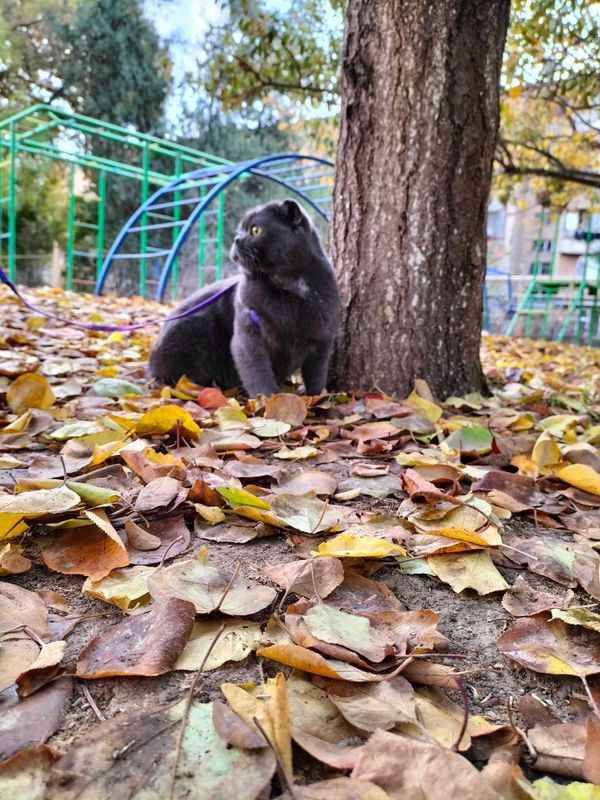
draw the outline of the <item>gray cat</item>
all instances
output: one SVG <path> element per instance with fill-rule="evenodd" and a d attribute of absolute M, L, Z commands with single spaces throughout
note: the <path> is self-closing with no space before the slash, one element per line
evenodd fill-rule
<path fill-rule="evenodd" d="M 326 386 L 328 369 L 338 322 L 339 298 L 334 272 L 323 250 L 318 233 L 305 213 L 294 200 L 268 202 L 249 211 L 239 225 L 229 256 L 240 266 L 241 274 L 207 286 L 185 300 L 176 310 L 180 313 L 231 285 L 236 287 L 208 307 L 186 318 L 168 323 L 164 326 L 151 354 L 149 368 L 152 376 L 172 385 L 183 373 L 202 386 L 216 385 L 225 390 L 242 385 L 250 396 L 277 394 L 281 382 L 297 369 L 301 369 L 307 395 L 319 394 Z"/>

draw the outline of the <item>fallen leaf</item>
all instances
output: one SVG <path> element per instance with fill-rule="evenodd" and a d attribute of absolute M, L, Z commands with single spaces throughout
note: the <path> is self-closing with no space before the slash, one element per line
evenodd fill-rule
<path fill-rule="evenodd" d="M 277 493 L 285 493 L 293 495 L 303 495 L 313 492 L 317 495 L 328 496 L 336 492 L 338 483 L 337 479 L 330 473 L 314 470 L 306 470 L 287 476 L 280 480 L 278 487 L 272 489 Z"/>
<path fill-rule="evenodd" d="M 86 645 L 79 655 L 77 662 L 76 675 L 81 678 L 96 678 L 125 675 L 152 676 L 164 674 L 172 669 L 182 652 L 192 630 L 195 614 L 194 605 L 188 601 L 170 597 L 155 605 L 149 612 L 129 617 L 103 634 L 98 635 Z"/>
<path fill-rule="evenodd" d="M 90 596 L 115 605 L 125 610 L 130 610 L 150 602 L 151 599 L 147 584 L 148 577 L 154 572 L 153 568 L 145 566 L 135 566 L 125 569 L 114 569 L 104 578 L 94 581 L 89 578 L 83 583 L 82 592 Z"/>
<path fill-rule="evenodd" d="M 600 475 L 591 467 L 584 464 L 572 464 L 558 470 L 556 474 L 563 481 L 583 491 L 596 495 L 600 495 Z"/>
<path fill-rule="evenodd" d="M 323 531 L 334 530 L 339 530 L 342 520 L 338 513 L 318 498 L 314 493 L 302 495 L 283 493 L 275 496 L 271 501 L 270 508 L 272 514 L 279 522 L 306 533 L 313 534 Z"/>
<path fill-rule="evenodd" d="M 159 547 L 151 550 L 139 550 L 132 546 L 128 539 L 127 548 L 130 564 L 143 565 L 160 564 L 165 557 L 169 560 L 183 553 L 188 549 L 190 542 L 190 533 L 187 527 L 183 516 L 169 517 L 153 520 L 149 524 L 149 533 L 160 541 Z"/>
<path fill-rule="evenodd" d="M 138 525 L 131 519 L 126 519 L 124 527 L 128 541 L 132 548 L 144 551 L 155 550 L 161 545 L 161 539 Z"/>
<path fill-rule="evenodd" d="M 407 798 L 423 800 L 444 800 L 455 797 L 464 800 L 501 800 L 501 796 L 495 792 L 482 775 L 463 756 L 441 747 L 378 730 L 373 734 L 365 746 L 352 773 L 352 777 L 373 782 L 388 793 L 390 800 L 403 800 Z M 398 769 L 399 764 L 411 765 L 409 769 Z"/>
<path fill-rule="evenodd" d="M 540 591 L 529 584 L 523 576 L 519 575 L 512 586 L 504 595 L 502 599 L 502 605 L 512 615 L 518 617 L 529 616 L 555 608 L 565 608 L 573 601 L 574 593 L 568 589 L 561 598 L 556 594 Z"/>
<path fill-rule="evenodd" d="M 348 533 L 344 533 L 336 536 L 319 545 L 318 550 L 312 554 L 316 556 L 331 556 L 339 558 L 350 557 L 372 558 L 383 557 L 390 555 L 406 555 L 406 551 L 401 547 L 381 538 L 366 536 L 358 536 Z"/>
<path fill-rule="evenodd" d="M 20 351 L 12 350 L 0 350 L 0 374 L 12 378 L 17 377 L 26 373 L 32 373 L 36 371 L 40 364 L 40 360 L 34 355 Z"/>
<path fill-rule="evenodd" d="M 22 751 L 0 763 L 0 795 L 5 800 L 44 800 L 46 793 L 46 786 L 49 781 L 50 771 L 53 764 L 59 757 L 59 753 L 46 745 L 40 744 Z"/>
<path fill-rule="evenodd" d="M 449 584 L 455 592 L 459 593 L 468 588 L 475 590 L 478 594 L 483 595 L 507 589 L 508 585 L 494 565 L 487 551 L 478 551 L 469 553 L 452 553 L 430 556 L 426 559 L 428 564 L 440 580 Z"/>
<path fill-rule="evenodd" d="M 274 457 L 284 460 L 301 460 L 317 456 L 319 451 L 315 447 L 309 446 L 301 446 L 293 449 L 286 447 L 273 454 Z"/>
<path fill-rule="evenodd" d="M 286 393 L 280 393 L 272 396 L 267 399 L 265 406 L 265 418 L 277 420 L 287 423 L 293 427 L 299 427 L 307 416 L 307 406 L 304 400 L 297 395 Z"/>
<path fill-rule="evenodd" d="M 54 541 L 44 547 L 42 551 L 42 557 L 46 566 L 55 571 L 65 574 L 82 574 L 94 581 L 102 579 L 114 569 L 129 565 L 129 557 L 121 541 L 117 543 L 113 538 L 109 537 L 98 527 L 92 525 L 68 529 Z"/>
<path fill-rule="evenodd" d="M 243 620 L 233 620 L 227 622 L 225 629 L 218 639 L 205 662 L 203 671 L 212 671 L 228 661 L 241 661 L 259 645 L 261 635 L 260 624 Z M 174 667 L 175 670 L 198 670 L 221 625 L 221 621 L 196 621 L 186 644 Z"/>
<path fill-rule="evenodd" d="M 318 639 L 331 644 L 337 644 L 362 655 L 374 662 L 381 662 L 385 656 L 393 654 L 394 650 L 390 634 L 372 627 L 370 621 L 365 617 L 345 612 L 319 602 L 303 614 L 303 619 L 311 634 Z"/>
<path fill-rule="evenodd" d="M 295 594 L 309 598 L 317 596 L 323 598 L 328 596 L 344 579 L 344 573 L 342 562 L 336 558 L 322 557 L 305 561 L 296 561 L 270 566 L 262 569 L 262 574 L 282 587 L 286 593 L 294 592 Z"/>
<path fill-rule="evenodd" d="M 0 761 L 9 758 L 20 751 L 44 742 L 59 728 L 71 697 L 73 682 L 71 678 L 61 677 L 24 699 L 2 711 L 2 724 L 0 728 Z"/>
<path fill-rule="evenodd" d="M 472 455 L 481 455 L 491 451 L 493 440 L 493 436 L 489 430 L 480 426 L 472 425 L 453 431 L 445 440 L 445 444 L 452 449 L 458 450 L 461 454 Z"/>
<path fill-rule="evenodd" d="M 52 489 L 43 489 L 25 492 L 15 495 L 0 496 L 0 512 L 4 514 L 19 515 L 24 519 L 33 519 L 41 517 L 60 514 L 72 509 L 81 503 L 79 495 L 65 485 Z"/>
<path fill-rule="evenodd" d="M 23 697 L 29 696 L 57 675 L 59 671 L 61 662 L 66 648 L 66 641 L 54 641 L 42 646 L 37 657 L 19 676 L 16 681 L 18 687 L 19 695 Z"/>
<path fill-rule="evenodd" d="M 277 754 L 289 778 L 292 776 L 292 758 L 290 724 L 286 681 L 282 673 L 278 673 L 275 678 L 268 678 L 255 692 L 254 687 L 241 687 L 226 683 L 221 685 L 221 689 L 233 711 L 239 715 L 249 726 L 256 730 L 255 719 L 260 722 Z"/>
<path fill-rule="evenodd" d="M 167 508 L 175 499 L 179 494 L 182 487 L 180 482 L 170 477 L 166 476 L 157 478 L 144 486 L 138 495 L 135 504 L 136 511 L 144 513 L 150 511 Z"/>
<path fill-rule="evenodd" d="M 497 647 L 503 654 L 524 666 L 537 672 L 556 675 L 574 675 L 580 677 L 600 673 L 600 642 L 595 634 L 566 624 L 559 620 L 548 620 L 546 615 L 539 614 L 531 617 L 523 617 L 516 620 L 498 640 Z"/>
<path fill-rule="evenodd" d="M 56 400 L 49 383 L 45 376 L 32 372 L 19 375 L 9 386 L 6 395 L 6 399 L 11 408 L 16 414 L 20 414 L 30 408 L 35 408 L 46 409 L 51 407 Z"/>
<path fill-rule="evenodd" d="M 271 604 L 278 594 L 271 587 L 263 586 L 241 577 L 236 577 L 223 600 L 224 591 L 228 588 L 230 578 L 222 569 L 203 563 L 197 559 L 179 562 L 154 573 L 148 580 L 148 586 L 151 594 L 155 601 L 164 601 L 171 597 L 176 597 L 193 602 L 197 614 L 209 614 L 218 607 L 222 613 L 233 616 L 254 614 Z"/>
<path fill-rule="evenodd" d="M 570 625 L 577 625 L 600 633 L 600 614 L 594 612 L 588 609 L 582 608 L 578 608 L 562 610 L 558 608 L 553 608 L 551 612 L 552 619 L 559 619 Z"/>
<path fill-rule="evenodd" d="M 194 420 L 189 412 L 175 405 L 164 405 L 147 412 L 141 417 L 135 426 L 136 433 L 141 436 L 153 434 L 160 434 L 171 433 L 178 430 L 184 435 L 194 439 L 198 438 L 200 432 L 200 428 Z"/>
<path fill-rule="evenodd" d="M 371 684 L 348 684 L 335 681 L 321 683 L 329 698 L 348 722 L 362 731 L 373 732 L 379 729 L 388 730 L 400 723 L 411 723 L 418 728 L 414 691 L 410 683 L 403 676 L 397 676 L 388 681 Z"/>
<path fill-rule="evenodd" d="M 55 765 L 54 771 L 56 778 L 48 793 L 47 800 L 75 800 L 84 796 L 102 798 L 114 795 L 116 785 L 120 795 L 130 797 L 165 798 L 171 784 L 178 738 L 187 701 L 183 700 L 175 705 L 119 715 L 99 725 L 76 741 Z M 202 704 L 195 702 L 190 707 L 182 738 L 176 778 L 176 797 L 192 797 L 196 800 L 214 800 L 233 796 L 238 800 L 255 800 L 269 783 L 275 770 L 276 762 L 270 748 L 244 749 L 229 746 L 218 734 L 214 727 L 212 703 Z"/>
<path fill-rule="evenodd" d="M 23 626 L 33 629 L 39 638 L 44 639 L 49 638 L 48 619 L 48 609 L 39 595 L 26 589 L 5 581 L 0 581 L 0 635 L 13 631 Z"/>
<path fill-rule="evenodd" d="M 105 397 L 118 398 L 124 395 L 132 394 L 139 395 L 143 395 L 143 390 L 138 386 L 127 381 L 120 379 L 107 377 L 96 381 L 91 387 L 94 394 Z"/>
<path fill-rule="evenodd" d="M 0 545 L 0 576 L 2 575 L 22 573 L 28 570 L 32 565 L 32 561 L 22 555 L 23 549 L 21 545 L 9 543 L 4 545 Z"/>

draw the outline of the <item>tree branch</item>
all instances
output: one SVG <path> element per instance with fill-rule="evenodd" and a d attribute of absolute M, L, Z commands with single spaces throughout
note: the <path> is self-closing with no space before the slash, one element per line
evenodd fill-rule
<path fill-rule="evenodd" d="M 282 82 L 267 78 L 263 78 L 255 68 L 238 55 L 236 53 L 235 59 L 242 68 L 253 75 L 259 83 L 262 88 L 271 88 L 285 90 L 293 90 L 321 96 L 327 93 L 328 90 L 315 84 L 291 83 Z"/>
<path fill-rule="evenodd" d="M 556 170 L 524 166 L 522 167 L 514 164 L 503 162 L 501 158 L 496 157 L 496 161 L 502 168 L 505 174 L 509 175 L 536 176 L 555 179 L 600 189 L 600 174 L 570 169 Z"/>

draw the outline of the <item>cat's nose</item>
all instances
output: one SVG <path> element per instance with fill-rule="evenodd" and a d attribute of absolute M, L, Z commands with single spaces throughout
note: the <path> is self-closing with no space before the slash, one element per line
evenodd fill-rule
<path fill-rule="evenodd" d="M 240 234 L 236 234 L 235 238 L 234 239 L 234 244 L 237 245 L 238 245 L 242 238 Z"/>

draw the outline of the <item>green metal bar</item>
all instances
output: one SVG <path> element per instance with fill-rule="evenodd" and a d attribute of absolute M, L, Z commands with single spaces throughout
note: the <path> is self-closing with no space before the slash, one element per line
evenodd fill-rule
<path fill-rule="evenodd" d="M 2 235 L 3 231 L 4 215 L 3 206 L 4 196 L 3 198 L 4 182 L 4 178 L 3 174 L 4 164 L 0 162 L 0 267 L 4 266 L 3 265 L 3 257 L 4 239 Z"/>
<path fill-rule="evenodd" d="M 558 334 L 557 339 L 558 342 L 562 342 L 567 334 L 572 315 L 576 309 L 580 307 L 582 302 L 585 291 L 585 284 L 580 282 L 578 289 L 574 294 Z"/>
<path fill-rule="evenodd" d="M 215 279 L 218 280 L 221 278 L 222 264 L 223 237 L 224 221 L 224 194 L 222 191 L 219 195 L 217 223 L 217 236 L 216 249 L 215 272 Z"/>
<path fill-rule="evenodd" d="M 172 143 L 158 137 L 139 132 L 132 133 L 126 129 L 114 124 L 94 119 L 84 115 L 62 111 L 51 106 L 43 104 L 37 104 L 0 121 L 0 129 L 41 112 L 45 113 L 69 126 L 79 123 L 90 125 L 98 135 L 102 135 L 99 131 L 109 131 L 121 135 L 121 142 L 141 149 L 145 143 L 153 143 L 163 146 L 171 147 L 175 153 L 188 154 L 193 157 L 207 160 L 209 165 L 230 164 L 230 160 L 215 156 L 178 143 Z"/>
<path fill-rule="evenodd" d="M 518 306 L 506 331 L 506 336 L 512 336 L 517 322 L 520 314 L 522 314 L 529 300 L 529 295 L 532 293 L 534 285 L 532 281 L 527 288 L 525 293 L 521 299 Z"/>
<path fill-rule="evenodd" d="M 95 169 L 106 168 L 114 174 L 119 174 L 124 177 L 144 180 L 144 174 L 143 169 L 130 165 L 126 165 L 101 157 L 78 153 L 73 154 L 60 152 L 52 145 L 32 141 L 25 145 L 17 143 L 17 149 L 31 154 L 42 155 L 58 160 L 76 164 L 80 166 Z M 148 176 L 154 184 L 161 185 L 171 182 L 173 176 L 160 173 L 155 173 L 150 171 Z"/>
<path fill-rule="evenodd" d="M 544 289 L 544 313 L 542 318 L 541 335 L 542 339 L 546 339 L 548 335 L 549 321 L 548 315 L 550 308 L 550 303 L 552 296 L 552 292 L 551 287 L 546 286 Z"/>
<path fill-rule="evenodd" d="M 586 284 L 588 262 L 591 238 L 592 217 L 590 212 L 588 216 L 586 235 L 586 240 L 583 265 L 583 270 L 581 279 L 582 283 Z M 576 340 L 578 344 L 581 342 L 581 338 L 583 323 L 583 306 L 579 306 L 576 327 Z"/>
<path fill-rule="evenodd" d="M 41 134 L 56 127 L 61 124 L 60 120 L 52 120 L 52 121 L 42 124 L 34 128 L 24 131 L 18 136 L 18 140 L 21 142 L 27 139 Z"/>
<path fill-rule="evenodd" d="M 105 214 L 106 192 L 106 171 L 100 170 L 98 177 L 98 192 L 97 227 L 97 239 L 96 272 L 96 278 L 99 274 L 103 263 L 104 237 L 105 239 Z"/>
<path fill-rule="evenodd" d="M 142 183 L 142 192 L 141 197 L 142 205 L 148 199 L 149 193 L 149 182 L 148 178 L 150 161 L 150 152 L 148 147 L 144 147 L 142 159 L 144 177 Z M 139 288 L 141 297 L 145 297 L 146 292 L 147 270 L 147 262 L 145 257 L 140 260 Z M 146 253 L 147 249 L 147 231 L 143 230 L 140 234 L 140 253 Z M 147 213 L 144 213 L 141 218 L 140 224 L 144 227 L 147 223 Z"/>
<path fill-rule="evenodd" d="M 177 299 L 178 289 L 178 258 L 174 259 L 171 275 L 171 289 L 173 301 Z M 175 205 L 173 209 L 173 221 L 180 221 L 181 215 L 181 205 Z M 181 159 L 178 157 L 175 162 L 176 177 L 181 176 Z M 178 226 L 174 226 L 172 230 L 172 245 L 176 242 L 179 232 Z M 178 202 L 181 198 L 181 192 L 175 190 L 173 199 Z"/>
<path fill-rule="evenodd" d="M 593 294 L 593 304 L 590 316 L 590 325 L 588 333 L 588 344 L 593 345 L 597 335 L 600 311 L 600 308 L 598 302 L 600 291 L 600 252 L 596 256 L 596 285 Z"/>
<path fill-rule="evenodd" d="M 72 290 L 73 286 L 74 268 L 74 243 L 75 221 L 75 196 L 74 191 L 75 163 L 70 164 L 68 191 L 69 191 L 68 204 L 68 221 L 67 244 L 67 252 L 66 257 L 67 263 L 66 286 L 67 290 Z"/>
<path fill-rule="evenodd" d="M 198 288 L 202 288 L 204 284 L 205 261 L 206 257 L 205 247 L 206 243 L 206 220 L 205 215 L 203 212 L 200 217 L 199 224 L 198 257 Z M 202 187 L 200 191 L 201 197 L 206 196 L 206 188 Z"/>
<path fill-rule="evenodd" d="M 8 259 L 9 277 L 11 281 L 16 281 L 16 221 L 17 211 L 16 204 L 17 168 L 16 153 L 17 155 L 16 140 L 16 126 L 13 122 L 10 127 L 10 159 L 9 186 L 8 243 Z"/>

